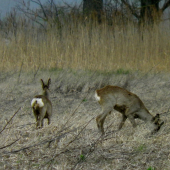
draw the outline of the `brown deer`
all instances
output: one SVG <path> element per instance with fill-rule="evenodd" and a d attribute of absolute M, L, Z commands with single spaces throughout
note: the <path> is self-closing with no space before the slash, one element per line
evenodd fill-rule
<path fill-rule="evenodd" d="M 36 121 L 36 125 L 37 129 L 39 126 L 39 128 L 43 127 L 43 119 L 46 118 L 48 119 L 48 123 L 49 125 L 51 121 L 52 111 L 52 104 L 49 98 L 49 87 L 51 83 L 51 79 L 49 78 L 47 83 L 46 85 L 42 79 L 41 80 L 42 88 L 43 92 L 42 95 L 37 95 L 33 98 L 31 102 L 31 106 L 33 110 L 33 113 L 35 117 Z"/>
<path fill-rule="evenodd" d="M 119 126 L 119 130 L 121 129 L 125 122 L 127 118 L 129 119 L 133 126 L 134 127 L 138 126 L 137 125 L 134 118 L 138 118 L 146 122 L 150 122 L 150 123 L 154 124 L 154 129 L 153 133 L 157 132 L 164 123 L 164 122 L 159 123 L 160 119 L 159 118 L 159 114 L 155 115 L 157 116 L 152 116 L 146 108 L 143 103 L 138 96 L 122 88 L 121 87 L 108 85 L 103 88 L 96 90 L 95 95 L 96 100 L 98 101 L 102 108 L 102 114 L 96 117 L 96 120 L 99 131 L 104 135 L 104 130 L 103 126 L 106 116 L 114 109 L 121 113 L 122 114 L 122 118 L 121 122 Z"/>

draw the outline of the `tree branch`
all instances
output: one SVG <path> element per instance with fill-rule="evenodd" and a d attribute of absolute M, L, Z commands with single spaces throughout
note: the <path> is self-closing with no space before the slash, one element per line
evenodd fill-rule
<path fill-rule="evenodd" d="M 170 0 L 166 1 L 168 2 L 165 2 L 161 10 L 162 10 L 162 12 L 167 8 L 170 6 Z"/>
<path fill-rule="evenodd" d="M 5 146 L 1 147 L 0 148 L 1 149 L 3 149 L 12 145 L 20 139 L 21 138 L 17 139 L 11 143 Z"/>
<path fill-rule="evenodd" d="M 47 20 L 48 20 L 48 17 L 43 6 L 40 1 L 41 0 L 38 0 L 40 6 L 44 15 Z"/>
<path fill-rule="evenodd" d="M 13 118 L 18 112 L 21 108 L 21 106 L 14 114 L 6 124 L 2 130 L 0 132 L 1 134 L 5 129 L 6 127 L 10 122 Z"/>
<path fill-rule="evenodd" d="M 126 6 L 137 19 L 141 18 L 140 17 L 136 12 L 134 9 L 135 7 L 130 5 L 126 0 L 121 0 L 123 4 L 127 5 Z"/>

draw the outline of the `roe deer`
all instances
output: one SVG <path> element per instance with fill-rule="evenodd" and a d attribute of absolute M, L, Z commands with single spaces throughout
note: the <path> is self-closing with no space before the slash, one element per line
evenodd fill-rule
<path fill-rule="evenodd" d="M 127 118 L 129 119 L 133 126 L 134 127 L 138 126 L 137 125 L 134 118 L 138 118 L 146 122 L 147 121 L 153 124 L 154 124 L 155 128 L 153 132 L 157 132 L 164 123 L 164 122 L 159 123 L 160 119 L 159 120 L 159 115 L 158 113 L 155 117 L 151 115 L 144 105 L 143 103 L 138 96 L 122 88 L 121 87 L 108 85 L 103 88 L 96 90 L 95 95 L 96 100 L 98 101 L 102 108 L 102 114 L 96 117 L 96 120 L 99 131 L 104 135 L 104 130 L 103 126 L 106 116 L 114 109 L 121 113 L 122 114 L 122 118 L 121 122 L 119 126 L 119 130 L 121 129 L 125 122 Z"/>
<path fill-rule="evenodd" d="M 43 92 L 42 95 L 37 95 L 32 99 L 31 104 L 33 111 L 36 121 L 36 125 L 37 129 L 39 127 L 43 127 L 43 119 L 46 118 L 48 119 L 48 123 L 49 125 L 51 121 L 52 111 L 52 104 L 50 100 L 49 99 L 49 87 L 51 83 L 51 79 L 49 78 L 47 83 L 46 85 L 42 79 L 41 80 L 42 88 Z"/>

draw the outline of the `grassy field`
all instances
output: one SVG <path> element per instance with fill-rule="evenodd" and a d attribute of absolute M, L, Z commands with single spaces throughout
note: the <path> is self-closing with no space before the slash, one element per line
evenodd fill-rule
<path fill-rule="evenodd" d="M 72 72 L 69 70 L 38 71 L 36 75 L 32 73 L 26 73 L 22 72 L 19 77 L 18 73 L 8 74 L 10 73 L 1 73 L 0 76 L 1 81 L 0 85 L 1 93 L 0 103 L 1 107 L 0 134 L 1 135 L 0 142 L 0 169 L 56 169 L 60 170 L 75 169 L 89 170 L 96 169 L 107 170 L 111 169 L 120 170 L 124 169 L 135 170 L 140 170 L 161 169 L 165 170 L 170 168 L 169 154 L 170 126 L 169 119 L 170 121 L 169 109 L 170 93 L 169 89 L 170 87 L 169 74 L 140 74 L 134 73 L 122 74 L 118 73 L 106 74 L 99 74 L 95 72 L 84 71 Z M 165 123 L 159 132 L 154 135 L 150 135 L 152 128 L 150 124 L 145 124 L 143 121 L 137 120 L 138 127 L 134 129 L 128 120 L 120 131 L 117 130 L 120 122 L 121 116 L 118 112 L 114 111 L 106 118 L 105 125 L 106 135 L 101 137 L 97 129 L 95 117 L 101 113 L 101 108 L 94 98 L 94 90 L 107 84 L 117 85 L 122 87 L 126 84 L 126 88 L 139 96 L 152 114 L 161 113 L 161 118 Z M 35 130 L 35 119 L 32 113 L 30 102 L 34 95 L 41 93 L 41 89 L 40 78 L 47 80 L 50 76 L 52 80 L 50 97 L 53 105 L 53 113 L 52 122 L 48 127 L 46 119 L 44 128 Z"/>
<path fill-rule="evenodd" d="M 45 33 L 41 33 L 41 31 L 25 30 L 18 30 L 15 37 L 13 34 L 7 37 L 8 43 L 5 43 L 4 37 L 1 37 L 0 46 L 0 69 L 8 71 L 12 69 L 19 70 L 21 69 L 26 70 L 48 69 L 63 68 L 104 71 L 113 71 L 120 69 L 146 72 L 151 69 L 155 72 L 160 71 L 169 71 L 170 60 L 169 58 L 170 52 L 169 48 L 170 44 L 169 38 L 170 34 L 169 23 L 161 23 L 159 27 L 157 25 L 151 29 L 140 30 L 134 25 L 129 23 L 125 26 L 108 26 L 105 24 L 98 26 L 93 26 L 80 24 L 76 25 L 72 24 L 63 26 L 62 31 L 50 30 Z"/>
<path fill-rule="evenodd" d="M 125 28 L 116 26 L 109 27 L 103 24 L 97 27 L 92 27 L 80 25 L 72 25 L 63 27 L 62 32 L 49 31 L 45 34 L 29 31 L 20 30 L 15 36 L 12 35 L 6 39 L 2 36 L 0 40 L 0 88 L 1 92 L 0 105 L 1 114 L 0 125 L 0 169 L 32 169 L 65 170 L 69 169 L 86 170 L 113 170 L 120 170 L 124 169 L 131 170 L 166 170 L 170 169 L 169 143 L 170 139 L 170 116 L 169 112 L 170 104 L 170 90 L 169 69 L 170 43 L 169 38 L 170 30 L 168 24 L 155 27 L 151 30 L 146 30 L 142 33 L 135 27 L 128 24 Z M 159 132 L 154 135 L 150 135 L 152 127 L 137 119 L 138 128 L 133 128 L 128 120 L 119 132 L 118 129 L 121 115 L 115 111 L 106 118 L 105 125 L 106 135 L 102 138 L 98 132 L 95 119 L 101 112 L 101 108 L 94 98 L 94 91 L 99 88 L 109 84 L 124 87 L 139 96 L 152 115 L 161 114 L 161 118 L 165 123 Z M 52 123 L 48 126 L 46 120 L 44 128 L 35 130 L 35 119 L 31 109 L 30 102 L 34 96 L 41 93 L 41 89 L 40 78 L 47 80 L 50 76 L 52 80 L 50 97 L 53 105 L 53 114 Z"/>

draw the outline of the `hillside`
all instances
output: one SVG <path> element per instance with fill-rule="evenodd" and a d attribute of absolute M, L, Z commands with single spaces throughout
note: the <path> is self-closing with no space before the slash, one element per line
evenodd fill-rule
<path fill-rule="evenodd" d="M 170 116 L 169 112 L 170 102 L 170 85 L 169 74 L 161 73 L 123 73 L 101 73 L 79 70 L 75 71 L 67 70 L 57 70 L 45 71 L 32 72 L 10 73 L 5 73 L 1 72 L 0 77 L 0 88 L 1 92 L 0 105 L 1 112 L 0 127 L 1 134 L 0 143 L 0 169 L 56 169 L 61 170 L 72 169 L 93 170 L 91 169 L 107 170 L 111 169 L 118 170 L 126 169 L 133 170 L 170 169 L 169 155 L 170 139 Z M 117 130 L 121 117 L 120 113 L 114 111 L 106 118 L 105 125 L 106 135 L 102 138 L 97 130 L 95 118 L 101 111 L 100 105 L 94 99 L 94 90 L 108 84 L 117 85 L 123 87 L 138 95 L 144 103 L 152 115 L 161 114 L 161 118 L 165 123 L 159 132 L 154 135 L 150 135 L 151 129 L 150 124 L 145 124 L 142 120 L 137 120 L 138 127 L 134 129 L 128 120 L 120 131 Z M 44 128 L 35 130 L 35 119 L 32 112 L 30 104 L 32 98 L 37 94 L 41 94 L 41 88 L 40 79 L 46 80 L 51 76 L 51 99 L 53 106 L 53 113 L 52 122 L 48 127 L 46 119 Z"/>

